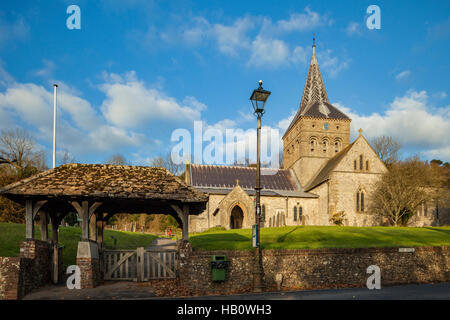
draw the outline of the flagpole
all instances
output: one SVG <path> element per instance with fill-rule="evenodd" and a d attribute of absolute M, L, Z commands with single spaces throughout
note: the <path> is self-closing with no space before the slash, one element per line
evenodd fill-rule
<path fill-rule="evenodd" d="M 57 167 L 56 166 L 56 117 L 57 107 L 56 109 L 57 97 L 57 89 L 58 85 L 56 84 L 54 84 L 54 108 L 53 135 L 53 168 Z"/>

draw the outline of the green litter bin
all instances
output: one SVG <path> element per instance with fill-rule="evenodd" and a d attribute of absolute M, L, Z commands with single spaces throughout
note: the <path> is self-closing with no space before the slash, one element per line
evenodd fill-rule
<path fill-rule="evenodd" d="M 215 281 L 225 281 L 226 279 L 226 272 L 228 268 L 228 265 L 229 261 L 228 261 L 226 256 L 222 255 L 212 255 L 210 259 L 210 264 L 212 275 L 212 280 Z"/>

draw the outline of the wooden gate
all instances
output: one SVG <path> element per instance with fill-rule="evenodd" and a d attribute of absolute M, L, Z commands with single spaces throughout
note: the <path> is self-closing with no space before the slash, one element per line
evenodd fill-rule
<path fill-rule="evenodd" d="M 177 251 L 175 250 L 156 251 L 152 250 L 146 250 L 143 248 L 137 248 L 137 250 L 104 250 L 103 255 L 105 271 L 105 280 L 122 280 L 145 281 L 156 279 L 171 279 L 176 278 L 177 262 Z"/>

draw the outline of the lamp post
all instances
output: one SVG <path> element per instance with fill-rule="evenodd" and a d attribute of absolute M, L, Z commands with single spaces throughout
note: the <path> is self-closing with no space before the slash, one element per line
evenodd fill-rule
<path fill-rule="evenodd" d="M 254 246 L 256 248 L 257 264 L 255 268 L 254 281 L 254 289 L 257 293 L 262 291 L 262 263 L 260 247 L 260 231 L 261 217 L 260 194 L 261 187 L 260 182 L 260 142 L 261 122 L 261 118 L 265 111 L 264 109 L 267 100 L 271 92 L 263 89 L 262 86 L 262 80 L 260 80 L 258 88 L 254 90 L 250 98 L 253 106 L 254 112 L 257 117 L 257 161 L 256 184 L 255 190 L 256 194 L 255 219 L 254 231 L 256 239 Z"/>

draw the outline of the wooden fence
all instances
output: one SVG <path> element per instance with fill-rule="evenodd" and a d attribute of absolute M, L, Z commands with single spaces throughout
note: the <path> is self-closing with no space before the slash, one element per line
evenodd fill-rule
<path fill-rule="evenodd" d="M 137 248 L 137 250 L 104 250 L 103 255 L 105 270 L 105 280 L 119 280 L 146 281 L 154 279 L 171 279 L 176 278 L 177 272 L 177 256 L 178 254 L 176 250 L 167 250 L 163 251 L 147 250 L 143 248 Z"/>

